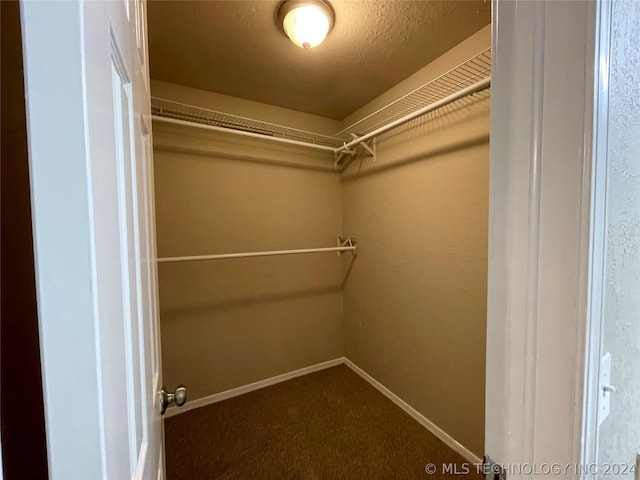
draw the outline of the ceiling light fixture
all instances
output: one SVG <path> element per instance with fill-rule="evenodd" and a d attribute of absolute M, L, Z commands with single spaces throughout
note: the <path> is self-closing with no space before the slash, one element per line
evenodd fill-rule
<path fill-rule="evenodd" d="M 334 15 L 330 5 L 322 0 L 287 0 L 281 6 L 278 12 L 278 18 L 283 27 L 284 31 L 294 44 L 305 49 L 313 48 L 323 42 L 334 23 Z"/>

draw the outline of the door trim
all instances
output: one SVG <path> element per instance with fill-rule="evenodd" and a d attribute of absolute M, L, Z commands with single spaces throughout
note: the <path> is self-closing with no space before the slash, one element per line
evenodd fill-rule
<path fill-rule="evenodd" d="M 597 62 L 594 98 L 593 125 L 593 163 L 592 196 L 592 225 L 590 236 L 592 248 L 589 267 L 591 275 L 590 284 L 585 373 L 586 379 L 584 393 L 585 405 L 582 422 L 584 426 L 583 462 L 588 465 L 598 464 L 598 414 L 600 386 L 600 371 L 603 339 L 607 233 L 606 226 L 608 171 L 608 153 L 609 97 L 608 87 L 611 45 L 611 25 L 613 10 L 613 2 L 609 1 L 598 2 L 597 19 L 596 57 Z M 596 479 L 596 474 L 589 470 L 585 478 Z"/>
<path fill-rule="evenodd" d="M 104 478 L 106 473 L 99 372 L 100 362 L 97 340 L 97 318 L 94 310 L 95 280 L 94 240 L 90 235 L 93 225 L 88 179 L 90 174 L 87 159 L 87 135 L 82 96 L 68 92 L 84 92 L 81 32 L 82 4 L 78 2 L 57 3 L 23 1 L 20 6 L 23 37 L 29 162 L 37 297 L 49 472 L 50 477 Z M 41 25 L 56 25 L 55 32 L 43 33 Z M 72 331 L 74 348 L 68 348 Z M 55 442 L 60 438 L 67 438 L 67 442 Z M 81 277 L 93 282 L 78 282 Z"/>

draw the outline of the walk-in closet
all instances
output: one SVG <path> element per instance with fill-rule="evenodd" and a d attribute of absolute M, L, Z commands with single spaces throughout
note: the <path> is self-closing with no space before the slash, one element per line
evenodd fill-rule
<path fill-rule="evenodd" d="M 329 480 L 446 478 L 454 472 L 474 479 L 484 450 L 485 362 L 489 170 L 489 114 L 492 53 L 489 4 L 482 1 L 270 1 L 148 2 L 148 27 L 162 375 L 167 390 L 175 393 L 164 417 L 167 479 L 316 479 Z"/>
<path fill-rule="evenodd" d="M 2 300 L 0 400 L 0 478 L 12 479 L 163 480 L 409 480 L 632 477 L 640 471 L 639 308 L 640 117 L 638 103 L 640 3 L 632 1 L 392 0 L 111 0 L 49 2 L 2 0 Z"/>

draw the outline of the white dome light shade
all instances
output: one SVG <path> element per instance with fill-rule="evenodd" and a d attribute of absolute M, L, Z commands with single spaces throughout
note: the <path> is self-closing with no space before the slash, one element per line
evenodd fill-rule
<path fill-rule="evenodd" d="M 309 1 L 304 1 L 300 2 L 288 2 L 283 5 L 284 11 L 280 12 L 285 15 L 282 20 L 284 31 L 294 44 L 300 47 L 307 49 L 315 47 L 324 41 L 333 23 L 333 15 L 330 9 L 324 3 Z"/>

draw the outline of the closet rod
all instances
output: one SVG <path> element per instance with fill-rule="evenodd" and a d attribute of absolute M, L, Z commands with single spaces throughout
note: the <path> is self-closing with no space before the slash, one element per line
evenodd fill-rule
<path fill-rule="evenodd" d="M 376 137 L 390 130 L 419 117 L 454 102 L 462 98 L 490 87 L 491 79 L 492 78 L 488 77 L 431 104 L 419 109 L 366 134 L 359 137 L 335 149 L 335 153 L 338 154 L 345 150 L 349 150 L 353 147 L 358 145 L 374 137 Z"/>
<path fill-rule="evenodd" d="M 372 131 L 343 144 L 339 147 L 335 147 L 297 140 L 223 127 L 182 120 L 156 115 L 152 115 L 153 120 L 161 122 L 227 133 L 260 139 L 269 140 L 281 143 L 316 149 L 333 153 L 337 155 L 341 153 L 354 153 L 352 148 L 372 138 L 376 137 L 412 120 L 452 103 L 462 98 L 490 87 L 491 78 L 487 77 L 442 99 L 421 108 Z"/>
<path fill-rule="evenodd" d="M 240 258 L 257 257 L 285 255 L 307 254 L 309 253 L 341 252 L 350 251 L 355 252 L 357 248 L 356 244 L 346 246 L 323 248 L 288 250 L 253 252 L 209 255 L 158 258 L 157 263 L 170 263 L 196 261 Z"/>
<path fill-rule="evenodd" d="M 322 150 L 330 152 L 334 152 L 336 148 L 328 146 L 284 138 L 272 136 L 245 131 L 211 125 L 197 123 L 155 115 L 151 115 L 153 120 L 168 123 L 185 126 L 194 127 L 221 132 L 235 134 L 254 138 L 270 140 L 272 141 Z"/>

